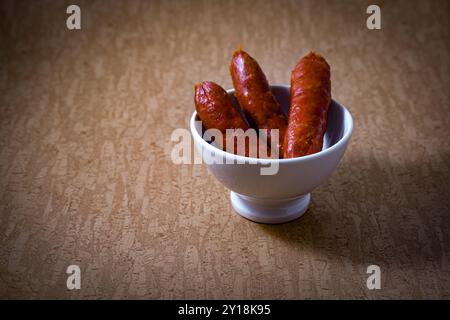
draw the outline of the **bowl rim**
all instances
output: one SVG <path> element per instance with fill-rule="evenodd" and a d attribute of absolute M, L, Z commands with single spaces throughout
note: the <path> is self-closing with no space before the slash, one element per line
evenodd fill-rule
<path fill-rule="evenodd" d="M 199 140 L 202 146 L 207 148 L 209 152 L 215 151 L 213 153 L 226 157 L 230 157 L 234 160 L 246 163 L 267 165 L 268 164 L 276 162 L 281 163 L 291 163 L 295 162 L 313 160 L 317 158 L 323 157 L 331 153 L 346 144 L 352 135 L 353 127 L 353 118 L 347 108 L 340 103 L 333 99 L 332 102 L 336 103 L 344 112 L 344 123 L 347 123 L 343 136 L 334 144 L 330 147 L 313 154 L 299 157 L 282 159 L 256 158 L 233 154 L 218 148 L 206 142 L 196 129 L 195 122 L 198 114 L 195 109 L 190 120 L 190 130 L 194 140 Z M 290 85 L 282 84 L 270 85 L 270 88 L 279 88 L 290 89 Z M 229 89 L 225 91 L 229 94 L 232 94 L 236 91 L 233 89 Z"/>

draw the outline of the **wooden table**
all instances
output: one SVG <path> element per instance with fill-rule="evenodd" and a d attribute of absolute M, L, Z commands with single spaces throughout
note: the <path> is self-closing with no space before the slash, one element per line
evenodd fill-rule
<path fill-rule="evenodd" d="M 449 140 L 450 36 L 450 3 L 446 1 L 378 1 L 382 15 L 382 30 L 366 29 L 367 7 L 371 1 L 130 1 L 76 1 L 81 9 L 81 30 L 66 29 L 66 7 L 73 2 L 49 1 L 29 2 L 5 1 L 1 2 L 0 21 L 0 298 L 282 298 L 450 298 L 450 145 Z M 174 165 L 171 160 L 171 133 L 178 128 L 186 128 L 193 109 L 193 83 L 210 79 L 230 89 L 228 69 L 231 54 L 240 44 L 259 61 L 271 83 L 288 83 L 291 70 L 299 58 L 312 49 L 324 55 L 332 67 L 333 98 L 349 107 L 356 125 L 349 148 L 333 176 L 313 193 L 312 204 L 306 215 L 293 223 L 274 226 L 256 224 L 239 217 L 230 206 L 228 191 L 208 173 L 204 165 Z M 381 267 L 381 290 L 367 290 L 367 267 L 373 263 Z M 81 289 L 68 291 L 66 268 L 74 263 L 81 269 Z"/>

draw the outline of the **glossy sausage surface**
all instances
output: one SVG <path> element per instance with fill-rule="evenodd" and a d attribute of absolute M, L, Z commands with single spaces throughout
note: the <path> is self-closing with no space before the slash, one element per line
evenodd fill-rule
<path fill-rule="evenodd" d="M 331 92 L 330 67 L 324 58 L 317 54 L 311 52 L 300 60 L 292 72 L 291 77 L 291 87 L 290 91 L 291 97 L 290 109 L 288 119 L 288 125 L 284 139 L 284 158 L 289 158 L 298 157 L 315 153 L 322 150 L 323 138 L 327 125 L 327 116 L 329 107 L 331 103 Z"/>
<path fill-rule="evenodd" d="M 270 90 L 269 84 L 264 73 L 257 62 L 252 57 L 242 50 L 238 50 L 233 55 L 230 67 L 230 71 L 236 96 L 241 107 L 257 128 L 254 129 L 268 129 L 268 145 L 270 148 L 271 129 L 279 129 L 279 140 L 276 152 L 282 155 L 282 143 L 287 124 L 287 118 L 283 115 L 281 107 Z"/>
<path fill-rule="evenodd" d="M 222 87 L 215 83 L 210 81 L 205 81 L 195 85 L 195 93 L 194 100 L 197 113 L 203 125 L 207 129 L 217 129 L 221 131 L 223 135 L 223 150 L 226 150 L 226 129 L 241 129 L 245 131 L 250 128 L 249 126 L 241 114 L 232 103 L 231 99 L 227 92 Z M 248 155 L 248 147 L 246 144 L 245 155 Z M 235 142 L 234 154 L 236 151 L 236 140 Z"/>

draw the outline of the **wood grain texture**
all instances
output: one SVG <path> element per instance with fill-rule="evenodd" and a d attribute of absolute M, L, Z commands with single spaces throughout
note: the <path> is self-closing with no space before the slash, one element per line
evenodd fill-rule
<path fill-rule="evenodd" d="M 377 1 L 382 10 L 382 30 L 370 31 L 365 26 L 369 1 L 129 1 L 77 1 L 82 11 L 82 31 L 68 31 L 65 26 L 67 1 L 1 1 L 0 11 L 0 298 L 83 298 L 308 298 L 450 298 L 450 95 L 450 3 L 446 1 Z M 229 202 L 229 193 L 200 165 L 173 165 L 170 159 L 171 133 L 175 128 L 186 128 L 193 109 L 193 83 L 209 79 L 231 88 L 228 67 L 232 52 L 240 44 L 259 61 L 271 83 L 287 83 L 294 64 L 310 49 L 325 55 L 332 68 L 332 97 L 347 106 L 355 119 L 355 130 L 350 146 L 334 175 L 313 193 L 312 205 L 305 217 L 285 225 L 269 226 L 252 223 L 234 214 Z M 382 289 L 370 291 L 366 289 L 366 267 L 372 263 L 382 267 Z M 82 273 L 82 290 L 66 290 L 66 267 L 78 263 Z"/>

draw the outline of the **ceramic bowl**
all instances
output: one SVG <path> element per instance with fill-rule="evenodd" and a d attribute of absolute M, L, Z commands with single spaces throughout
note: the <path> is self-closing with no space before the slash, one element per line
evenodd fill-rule
<path fill-rule="evenodd" d="M 196 112 L 191 116 L 190 127 L 196 148 L 212 175 L 231 191 L 230 195 L 232 207 L 240 215 L 255 222 L 271 224 L 282 223 L 296 219 L 303 215 L 309 207 L 312 191 L 321 184 L 332 174 L 347 148 L 353 129 L 353 121 L 350 113 L 345 107 L 333 100 L 328 113 L 327 129 L 324 138 L 323 148 L 320 152 L 302 157 L 286 159 L 259 159 L 241 156 L 226 152 L 207 142 L 202 136 L 202 129 Z M 283 112 L 287 115 L 290 104 L 290 85 L 272 85 L 271 90 L 283 109 Z M 233 89 L 227 91 L 232 98 L 235 105 L 239 108 Z"/>

